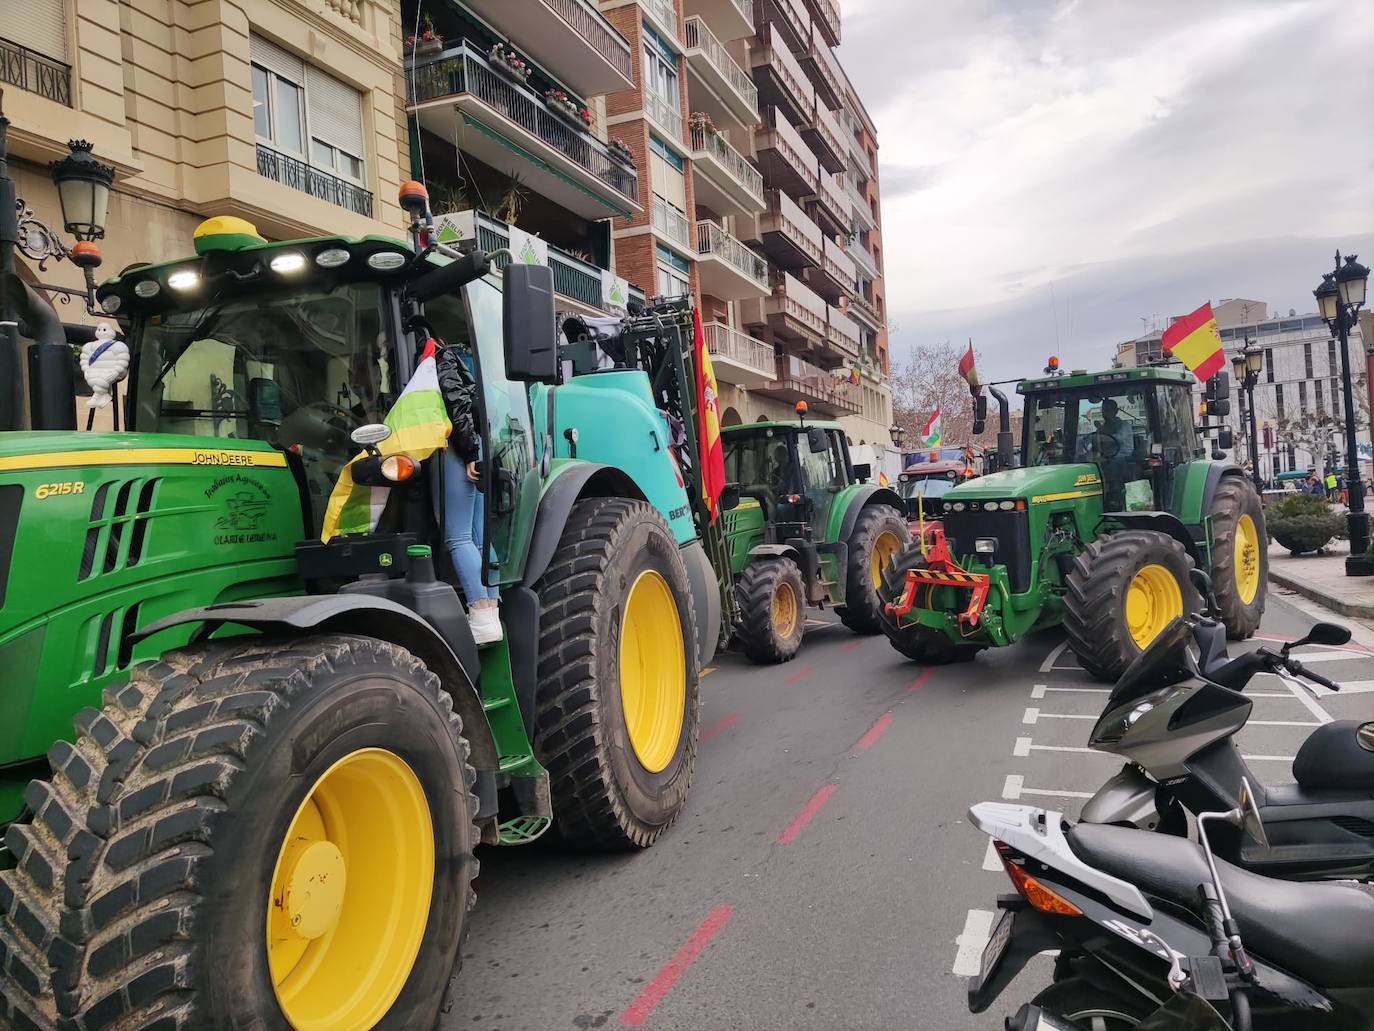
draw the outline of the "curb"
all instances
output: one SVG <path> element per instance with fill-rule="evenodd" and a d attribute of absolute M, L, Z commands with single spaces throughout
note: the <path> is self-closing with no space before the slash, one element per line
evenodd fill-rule
<path fill-rule="evenodd" d="M 1284 573 L 1275 571 L 1271 566 L 1269 570 L 1269 578 L 1273 583 L 1295 592 L 1339 614 L 1353 618 L 1374 619 L 1374 604 L 1352 603 L 1320 589 L 1305 581 Z"/>

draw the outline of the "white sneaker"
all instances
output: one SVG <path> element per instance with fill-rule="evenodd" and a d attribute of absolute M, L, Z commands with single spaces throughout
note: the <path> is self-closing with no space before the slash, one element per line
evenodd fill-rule
<path fill-rule="evenodd" d="M 500 641 L 503 637 L 503 630 L 499 617 L 499 608 L 495 606 L 484 606 L 480 608 L 474 608 L 469 611 L 469 624 L 475 642 L 479 645 Z"/>

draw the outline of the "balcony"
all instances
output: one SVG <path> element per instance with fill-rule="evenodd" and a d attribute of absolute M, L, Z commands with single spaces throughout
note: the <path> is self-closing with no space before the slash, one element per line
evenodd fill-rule
<path fill-rule="evenodd" d="M 684 0 L 684 12 L 690 15 L 700 15 L 710 26 L 719 39 L 727 41 L 750 36 L 754 33 L 755 0 Z"/>
<path fill-rule="evenodd" d="M 846 169 L 847 155 L 843 139 L 843 131 L 838 120 L 830 110 L 818 102 L 809 120 L 802 125 L 800 133 L 818 158 L 819 163 L 828 173 L 839 173 Z"/>
<path fill-rule="evenodd" d="M 550 71 L 569 88 L 585 96 L 594 96 L 634 88 L 633 59 L 630 44 L 598 10 L 594 0 L 468 0 L 468 6 L 500 32 L 515 42 L 516 49 Z"/>
<path fill-rule="evenodd" d="M 845 192 L 849 199 L 851 210 L 855 223 L 863 229 L 871 231 L 877 228 L 868 199 L 860 189 L 850 180 L 846 177 Z"/>
<path fill-rule="evenodd" d="M 860 293 L 856 293 L 848 299 L 847 313 L 852 317 L 875 332 L 881 331 L 884 327 L 881 317 L 876 306 Z"/>
<path fill-rule="evenodd" d="M 690 260 L 695 260 L 697 253 L 692 225 L 683 213 L 655 196 L 652 203 L 651 224 L 652 228 L 668 246 Z"/>
<path fill-rule="evenodd" d="M 872 256 L 856 235 L 848 248 L 848 254 L 853 258 L 858 269 L 867 279 L 872 280 L 880 278 L 880 274 Z"/>
<path fill-rule="evenodd" d="M 518 175 L 526 187 L 589 220 L 640 212 L 636 171 L 610 157 L 606 144 L 565 120 L 534 92 L 505 79 L 488 65 L 485 57 L 462 44 L 430 59 L 413 62 L 410 107 L 422 127 L 507 175 Z"/>
<path fill-rule="evenodd" d="M 703 326 L 704 337 L 717 380 L 749 388 L 761 386 L 777 377 L 774 348 L 724 323 L 712 322 Z"/>
<path fill-rule="evenodd" d="M 800 0 L 755 0 L 755 32 L 762 36 L 766 27 L 771 26 L 779 35 L 782 45 L 794 52 L 804 49 L 808 44 L 812 34 L 811 19 Z"/>
<path fill-rule="evenodd" d="M 258 144 L 256 156 L 259 175 L 317 198 L 327 201 L 354 213 L 368 217 L 373 215 L 373 195 L 364 188 L 317 169 L 302 161 Z"/>
<path fill-rule="evenodd" d="M 845 192 L 833 175 L 826 174 L 819 175 L 818 191 L 809 199 L 808 207 L 817 222 L 826 233 L 833 235 L 846 235 L 851 227 L 851 205 Z"/>
<path fill-rule="evenodd" d="M 794 52 L 800 66 L 807 75 L 816 92 L 820 102 L 833 109 L 839 109 L 843 103 L 843 75 L 830 47 L 818 30 L 806 45 Z M 813 19 L 813 26 L 819 29 L 821 23 Z"/>
<path fill-rule="evenodd" d="M 705 88 L 691 90 L 693 110 L 705 110 L 715 119 L 732 121 L 743 128 L 751 128 L 759 123 L 758 91 L 752 79 L 736 62 L 700 16 L 693 15 L 684 22 L 687 64 L 695 83 Z"/>
<path fill-rule="evenodd" d="M 751 50 L 751 66 L 761 102 L 777 106 L 785 112 L 788 119 L 795 123 L 800 123 L 810 118 L 815 106 L 815 90 L 798 62 L 773 30 L 771 24 L 765 24 L 760 31 L 758 48 Z"/>
<path fill-rule="evenodd" d="M 755 133 L 755 147 L 762 169 L 767 187 L 779 189 L 797 198 L 813 194 L 819 190 L 819 165 L 815 156 L 786 118 L 775 110 L 770 110 L 766 123 Z"/>
<path fill-rule="evenodd" d="M 647 118 L 659 128 L 661 134 L 670 145 L 675 145 L 676 149 L 683 150 L 684 128 L 684 120 L 674 101 L 660 95 L 652 90 L 647 89 L 642 91 L 642 100 L 643 110 Z"/>
<path fill-rule="evenodd" d="M 67 107 L 72 107 L 70 66 L 47 57 L 0 37 L 0 83 L 6 83 Z"/>
<path fill-rule="evenodd" d="M 821 266 L 805 270 L 805 281 L 831 304 L 838 304 L 841 298 L 853 296 L 856 291 L 857 278 L 855 264 L 840 245 L 828 238 L 824 238 Z"/>
<path fill-rule="evenodd" d="M 756 308 L 744 308 L 742 312 L 752 312 L 754 323 L 768 325 L 781 339 L 794 345 L 817 349 L 823 346 L 827 336 L 827 306 L 824 300 L 790 273 L 780 271 L 774 274 L 772 294 Z"/>
<path fill-rule="evenodd" d="M 550 245 L 548 249 L 548 264 L 553 274 L 555 292 L 560 299 L 588 308 L 611 312 L 615 306 L 608 301 L 600 267 L 587 262 Z M 441 221 L 440 233 L 445 242 L 453 242 L 453 238 L 443 234 L 445 225 L 458 223 L 457 241 L 463 244 L 472 244 L 488 253 L 510 246 L 510 226 L 482 212 L 462 212 Z M 503 269 L 510 259 L 503 256 L 493 263 Z"/>
<path fill-rule="evenodd" d="M 762 297 L 770 292 L 766 261 L 714 222 L 704 219 L 696 223 L 698 270 L 701 292 L 728 301 L 736 301 Z"/>
<path fill-rule="evenodd" d="M 806 0 L 807 6 L 810 10 L 814 24 L 831 46 L 839 46 L 841 37 L 841 24 L 839 12 L 834 0 Z"/>
<path fill-rule="evenodd" d="M 778 265 L 788 269 L 797 269 L 809 266 L 819 267 L 823 259 L 825 241 L 821 230 L 789 196 L 778 191 L 769 191 L 768 206 L 759 219 L 759 230 L 762 248 Z"/>
<path fill-rule="evenodd" d="M 860 352 L 860 333 L 858 325 L 853 319 L 835 307 L 829 307 L 828 314 L 827 340 L 832 348 L 851 360 L 857 360 Z"/>
<path fill-rule="evenodd" d="M 832 416 L 855 415 L 861 410 L 861 406 L 848 383 L 837 380 L 834 374 L 793 355 L 777 358 L 775 378 L 757 389 L 759 393 L 794 404 L 798 401 L 806 401 L 812 412 Z"/>
<path fill-rule="evenodd" d="M 694 127 L 691 136 L 696 203 L 722 215 L 731 214 L 749 215 L 763 210 L 765 205 L 762 174 L 720 134 Z"/>
<path fill-rule="evenodd" d="M 648 16 L 652 27 L 671 44 L 681 46 L 678 25 L 677 11 L 672 0 L 639 0 L 641 7 Z"/>

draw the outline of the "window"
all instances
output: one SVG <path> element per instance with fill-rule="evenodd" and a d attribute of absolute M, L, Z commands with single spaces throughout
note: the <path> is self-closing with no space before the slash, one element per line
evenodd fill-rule
<path fill-rule="evenodd" d="M 1275 402 L 1277 418 L 1281 421 L 1285 418 L 1284 400 L 1283 393 L 1283 384 L 1275 384 Z"/>
<path fill-rule="evenodd" d="M 67 59 L 67 34 L 65 16 L 66 0 L 5 0 L 0 5 L 0 37 L 49 58 L 65 63 Z"/>
<path fill-rule="evenodd" d="M 652 189 L 655 196 L 669 204 L 684 215 L 687 207 L 685 189 L 685 161 L 656 136 L 650 134 L 650 168 Z"/>
<path fill-rule="evenodd" d="M 308 64 L 264 38 L 255 35 L 250 38 L 251 70 L 255 133 L 261 143 L 341 179 L 361 184 L 366 178 L 362 94 L 327 73 Z"/>
<path fill-rule="evenodd" d="M 644 37 L 644 88 L 662 100 L 675 112 L 681 112 L 681 101 L 678 80 L 677 55 L 647 24 L 643 27 Z"/>
<path fill-rule="evenodd" d="M 660 244 L 657 248 L 658 295 L 662 297 L 676 297 L 691 293 L 689 262 Z"/>
<path fill-rule="evenodd" d="M 1274 357 L 1272 348 L 1266 348 L 1264 352 L 1264 361 L 1266 376 L 1266 381 L 1270 383 L 1274 383 Z"/>
<path fill-rule="evenodd" d="M 1313 378 L 1314 374 L 1313 367 L 1313 354 L 1311 341 L 1304 343 L 1303 347 L 1304 349 L 1305 377 L 1309 379 Z"/>
<path fill-rule="evenodd" d="M 1325 407 L 1324 394 L 1324 384 L 1320 379 L 1314 382 L 1315 398 L 1315 406 L 1318 414 L 1324 414 Z"/>
<path fill-rule="evenodd" d="M 1301 381 L 1298 383 L 1299 405 L 1299 409 L 1300 413 L 1306 413 L 1308 410 L 1308 402 L 1307 381 Z"/>

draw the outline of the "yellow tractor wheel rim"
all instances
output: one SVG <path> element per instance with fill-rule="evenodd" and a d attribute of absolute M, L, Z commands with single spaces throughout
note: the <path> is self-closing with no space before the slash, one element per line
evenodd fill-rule
<path fill-rule="evenodd" d="M 435 872 L 435 846 L 431 813 L 418 777 L 400 756 L 380 748 L 364 748 L 344 756 L 318 778 L 298 808 L 280 848 L 271 880 L 266 931 L 267 957 L 276 1000 L 284 1018 L 297 1031 L 371 1028 L 385 1016 L 401 993 L 415 963 L 428 920 Z"/>
<path fill-rule="evenodd" d="M 790 638 L 795 631 L 798 615 L 798 600 L 792 584 L 781 579 L 777 584 L 772 600 L 771 611 L 774 631 L 777 636 L 784 639 Z"/>
<path fill-rule="evenodd" d="M 677 750 L 684 723 L 686 699 L 686 665 L 680 618 L 673 592 L 661 574 L 647 569 L 635 579 L 625 603 L 621 630 L 619 664 L 622 707 L 631 745 L 641 765 L 650 773 L 658 773 L 667 767 Z"/>
<path fill-rule="evenodd" d="M 1143 649 L 1176 617 L 1184 614 L 1182 591 L 1176 577 L 1163 565 L 1152 563 L 1139 568 L 1127 588 L 1125 604 L 1125 616 L 1129 633 L 1137 647 Z"/>
<path fill-rule="evenodd" d="M 1260 581 L 1260 557 L 1258 533 L 1252 517 L 1248 514 L 1242 514 L 1237 523 L 1234 542 L 1234 559 L 1235 581 L 1237 593 L 1242 603 L 1249 605 L 1254 600 L 1258 592 Z"/>
<path fill-rule="evenodd" d="M 883 580 L 883 574 L 888 565 L 900 549 L 901 543 L 897 535 L 889 531 L 882 531 L 875 540 L 872 551 L 871 562 L 872 581 L 875 589 L 881 589 Z"/>

